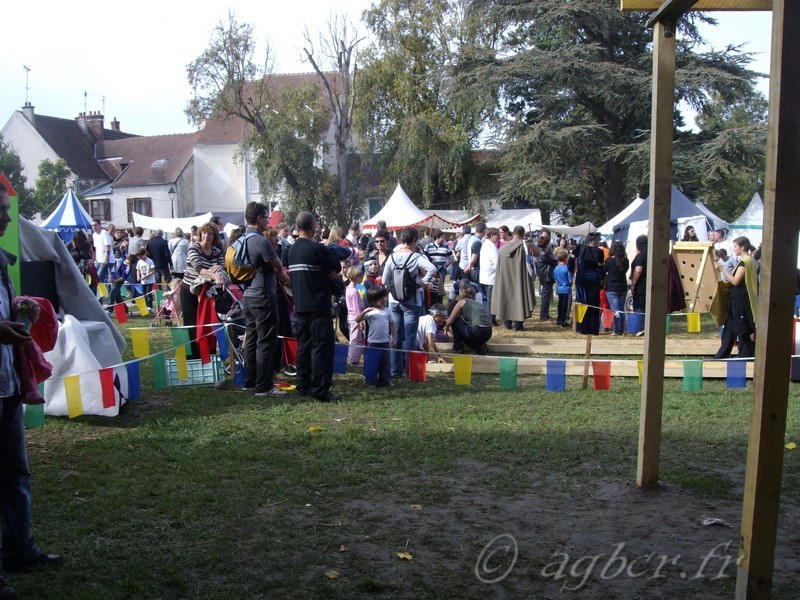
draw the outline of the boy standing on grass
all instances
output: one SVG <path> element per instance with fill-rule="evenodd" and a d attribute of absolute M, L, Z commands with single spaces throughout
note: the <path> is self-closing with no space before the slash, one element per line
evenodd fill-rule
<path fill-rule="evenodd" d="M 396 328 L 390 312 L 387 308 L 388 290 L 380 284 L 374 284 L 367 292 L 368 307 L 357 315 L 355 319 L 356 323 L 367 322 L 369 326 L 368 331 L 368 347 L 381 349 L 377 373 L 377 381 L 369 379 L 365 380 L 368 386 L 384 387 L 391 386 L 391 366 L 389 349 L 395 346 L 396 340 Z"/>
<path fill-rule="evenodd" d="M 554 277 L 557 285 L 558 305 L 557 319 L 556 324 L 563 327 L 569 325 L 569 314 L 571 306 L 572 284 L 574 276 L 569 270 L 568 265 L 568 252 L 562 248 L 556 251 L 556 257 L 558 263 L 554 271 Z"/>
<path fill-rule="evenodd" d="M 146 299 L 147 306 L 152 309 L 153 303 L 153 298 L 154 294 L 151 294 L 153 286 L 156 282 L 155 275 L 155 266 L 152 260 L 147 256 L 146 249 L 143 247 L 137 251 L 138 262 L 136 264 L 137 279 L 142 285 Z"/>

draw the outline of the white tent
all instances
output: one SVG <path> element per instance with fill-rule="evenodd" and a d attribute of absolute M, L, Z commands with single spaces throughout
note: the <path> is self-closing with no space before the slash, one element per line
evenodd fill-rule
<path fill-rule="evenodd" d="M 541 211 L 537 208 L 527 208 L 525 209 L 497 209 L 488 214 L 485 221 L 487 226 L 495 228 L 505 225 L 512 229 L 517 225 L 521 225 L 528 231 L 541 229 L 542 225 Z"/>
<path fill-rule="evenodd" d="M 70 242 L 74 234 L 77 230 L 87 230 L 91 229 L 92 218 L 86 211 L 78 200 L 73 190 L 68 188 L 58 205 L 50 216 L 40 224 L 41 228 L 56 231 L 61 239 L 66 243 Z"/>
<path fill-rule="evenodd" d="M 761 196 L 756 192 L 753 196 L 750 203 L 740 216 L 728 225 L 731 239 L 742 236 L 747 237 L 752 245 L 757 247 L 762 243 L 763 233 L 764 206 Z"/>
<path fill-rule="evenodd" d="M 598 230 L 591 222 L 588 221 L 580 225 L 575 226 L 559 225 L 543 225 L 542 229 L 570 236 L 585 236 Z"/>
<path fill-rule="evenodd" d="M 185 232 L 190 231 L 192 226 L 200 226 L 208 222 L 214 215 L 210 212 L 192 217 L 178 218 L 160 218 L 150 217 L 132 212 L 134 226 L 139 226 L 145 229 L 153 230 L 160 229 L 165 232 L 172 232 L 179 227 Z"/>
<path fill-rule="evenodd" d="M 701 200 L 694 201 L 694 205 L 710 220 L 712 225 L 714 229 L 726 228 L 729 223 L 711 211 Z"/>
<path fill-rule="evenodd" d="M 427 227 L 435 229 L 445 229 L 460 226 L 477 220 L 481 215 L 475 215 L 466 219 L 456 220 L 451 220 L 443 216 L 436 211 L 426 211 L 417 207 L 404 191 L 399 183 L 394 192 L 382 209 L 370 219 L 362 225 L 362 230 L 377 229 L 377 221 L 385 221 L 388 229 L 393 230 L 401 229 L 405 227 Z M 459 213 L 462 211 L 446 211 Z"/>
<path fill-rule="evenodd" d="M 628 216 L 639 208 L 644 201 L 642 198 L 638 196 L 623 210 L 598 228 L 598 231 L 604 236 L 611 236 L 613 233 L 616 226 L 620 223 L 627 219 Z"/>

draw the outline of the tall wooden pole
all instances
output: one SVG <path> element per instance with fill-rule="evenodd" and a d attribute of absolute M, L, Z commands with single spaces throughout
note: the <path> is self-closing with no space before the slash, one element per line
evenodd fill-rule
<path fill-rule="evenodd" d="M 755 367 L 736 592 L 737 599 L 767 599 L 771 595 L 781 486 L 789 380 L 794 287 L 785 283 L 795 279 L 800 211 L 797 201 L 797 167 L 800 161 L 800 79 L 797 66 L 800 60 L 800 4 L 795 0 L 774 0 L 767 151 L 766 157 L 764 231 L 762 250 Z"/>
<path fill-rule="evenodd" d="M 641 402 L 637 478 L 637 484 L 643 488 L 657 487 L 658 483 L 661 437 L 666 321 L 672 169 L 676 41 L 675 40 L 675 18 L 669 17 L 654 23 L 654 47 L 653 64 L 649 224 L 647 266 L 645 332 L 645 343 L 643 361 L 643 384 Z"/>

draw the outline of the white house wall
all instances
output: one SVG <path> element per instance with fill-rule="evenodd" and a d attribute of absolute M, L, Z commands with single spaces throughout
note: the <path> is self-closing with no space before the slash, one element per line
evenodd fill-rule
<path fill-rule="evenodd" d="M 157 218 L 171 218 L 179 216 L 173 213 L 173 204 L 170 200 L 168 194 L 169 185 L 160 185 L 158 186 L 138 186 L 115 188 L 110 198 L 111 202 L 111 222 L 118 227 L 132 227 L 132 223 L 127 218 L 128 198 L 151 198 L 151 216 Z"/>
<path fill-rule="evenodd" d="M 26 179 L 26 188 L 33 189 L 38 178 L 39 165 L 44 160 L 49 160 L 54 163 L 60 158 L 44 140 L 24 115 L 19 111 L 15 111 L 0 133 L 6 143 L 10 145 L 19 156 Z"/>

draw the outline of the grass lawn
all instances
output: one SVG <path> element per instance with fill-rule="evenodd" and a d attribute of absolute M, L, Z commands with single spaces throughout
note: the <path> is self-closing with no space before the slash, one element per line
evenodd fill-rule
<path fill-rule="evenodd" d="M 40 547 L 67 554 L 64 566 L 11 579 L 24 598 L 712 598 L 733 596 L 751 389 L 727 390 L 724 381 L 706 381 L 702 392 L 683 393 L 682 381 L 666 380 L 660 491 L 644 492 L 635 487 L 640 387 L 635 379 L 614 378 L 611 392 L 582 391 L 579 379 L 569 378 L 567 393 L 547 393 L 543 376 L 520 377 L 518 391 L 501 391 L 496 376 L 474 376 L 471 387 L 454 387 L 452 375 L 432 376 L 427 383 L 400 382 L 390 390 L 366 389 L 358 372 L 335 378 L 335 389 L 345 400 L 334 404 L 311 403 L 291 394 L 278 401 L 258 399 L 241 391 L 207 388 L 152 390 L 143 368 L 142 399 L 131 403 L 119 418 L 47 419 L 45 427 L 29 431 L 29 453 L 34 475 L 33 526 Z M 800 553 L 797 530 L 798 452 L 787 450 L 774 597 L 796 598 Z M 791 387 L 786 441 L 800 441 L 798 389 Z M 700 525 L 700 517 L 721 517 L 733 527 Z M 161 329 L 153 346 L 168 347 L 166 330 Z"/>

